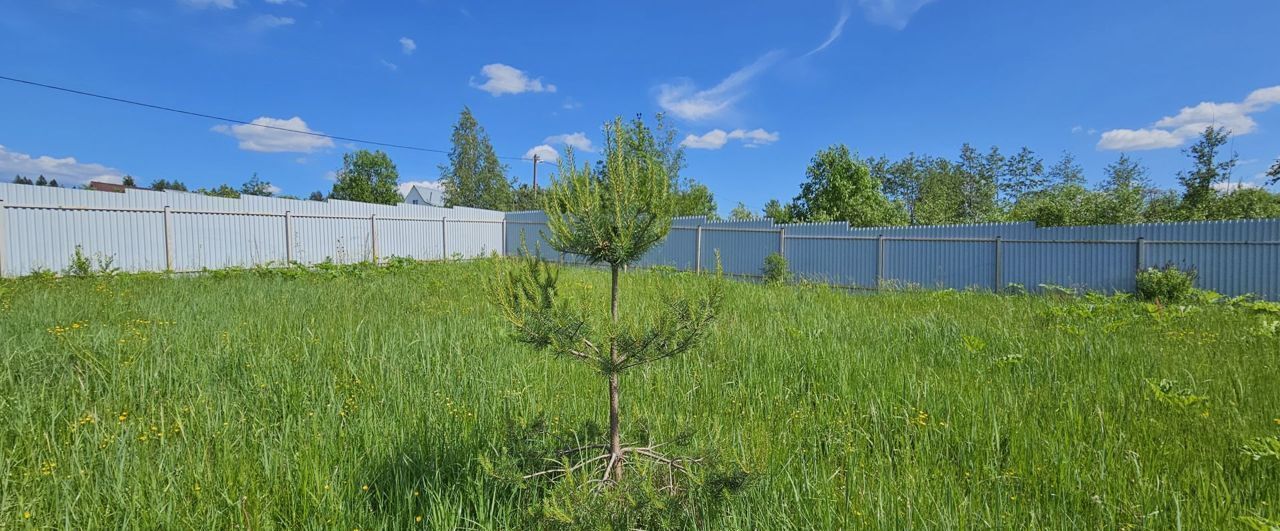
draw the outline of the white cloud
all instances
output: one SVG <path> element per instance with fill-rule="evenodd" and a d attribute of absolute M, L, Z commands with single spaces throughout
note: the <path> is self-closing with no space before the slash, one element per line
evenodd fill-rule
<path fill-rule="evenodd" d="M 691 134 L 682 141 L 680 145 L 692 149 L 703 149 L 714 150 L 722 148 L 727 142 L 728 136 L 724 130 L 718 129 L 714 129 L 700 136 Z"/>
<path fill-rule="evenodd" d="M 290 4 L 302 7 L 306 6 L 305 2 L 298 0 L 265 0 L 266 3 L 274 5 L 281 5 Z"/>
<path fill-rule="evenodd" d="M 233 9 L 237 7 L 235 0 L 181 0 L 181 3 L 188 6 L 201 9 L 207 8 L 228 9 Z"/>
<path fill-rule="evenodd" d="M 1097 146 L 1101 149 L 1108 150 L 1122 150 L 1127 151 L 1159 149 L 1176 147 L 1182 144 L 1185 139 L 1176 136 L 1168 131 L 1156 129 L 1118 129 L 1103 132 L 1100 140 Z"/>
<path fill-rule="evenodd" d="M 863 10 L 868 20 L 874 23 L 891 27 L 898 30 L 904 29 L 914 14 L 923 7 L 935 0 L 859 0 L 859 5 Z"/>
<path fill-rule="evenodd" d="M 232 136 L 239 140 L 240 149 L 258 152 L 293 152 L 308 153 L 323 148 L 333 147 L 334 143 L 330 138 L 314 136 L 306 133 L 319 133 L 310 129 L 302 119 L 296 116 L 289 119 L 279 119 L 264 116 L 253 120 L 251 125 L 242 124 L 230 126 L 224 125 L 213 126 L 212 130 Z"/>
<path fill-rule="evenodd" d="M 563 144 L 574 148 L 575 150 L 585 152 L 594 152 L 595 148 L 589 138 L 587 138 L 584 132 L 577 132 L 550 136 L 544 139 L 544 144 Z"/>
<path fill-rule="evenodd" d="M 681 146 L 691 149 L 697 149 L 718 150 L 727 144 L 729 140 L 737 140 L 742 142 L 744 147 L 753 148 L 770 144 L 780 139 L 780 134 L 776 132 L 769 132 L 763 129 L 758 128 L 753 130 L 736 129 L 729 132 L 719 129 L 714 129 L 700 136 L 691 134 L 681 142 Z"/>
<path fill-rule="evenodd" d="M 407 195 L 414 186 L 418 186 L 443 193 L 444 189 L 443 184 L 439 181 L 427 181 L 410 181 L 400 182 L 398 185 L 398 191 L 403 196 Z"/>
<path fill-rule="evenodd" d="M 337 181 L 337 172 L 333 170 L 329 170 L 324 174 L 323 178 L 328 181 L 335 182 Z"/>
<path fill-rule="evenodd" d="M 120 183 L 124 173 L 117 169 L 94 163 L 82 163 L 73 157 L 57 158 L 46 156 L 33 157 L 27 154 L 8 150 L 0 144 L 0 174 L 3 178 L 2 182 L 9 182 L 16 174 L 35 179 L 41 174 L 47 178 L 58 180 L 60 184 L 83 184 L 93 180 Z"/>
<path fill-rule="evenodd" d="M 401 37 L 399 41 L 402 51 L 405 55 L 409 55 L 413 54 L 417 47 L 416 43 L 413 39 L 406 37 Z"/>
<path fill-rule="evenodd" d="M 1219 182 L 1211 184 L 1212 188 L 1221 192 L 1232 192 L 1238 190 L 1256 188 L 1260 188 L 1261 186 L 1255 183 L 1249 182 Z"/>
<path fill-rule="evenodd" d="M 521 70 L 504 64 L 496 63 L 483 66 L 480 73 L 486 80 L 478 85 L 473 77 L 470 83 L 472 87 L 485 91 L 496 97 L 505 94 L 519 94 L 525 92 L 556 92 L 556 85 L 542 83 L 541 78 L 530 78 L 527 73 Z"/>
<path fill-rule="evenodd" d="M 1178 147 L 1201 134 L 1207 127 L 1224 127 L 1235 136 L 1247 135 L 1255 131 L 1258 125 L 1250 115 L 1265 111 L 1280 103 L 1280 85 L 1252 91 L 1242 102 L 1202 102 L 1194 106 L 1183 108 L 1175 115 L 1162 118 L 1149 127 L 1137 129 L 1117 129 L 1103 132 L 1097 147 L 1106 150 L 1142 150 Z"/>
<path fill-rule="evenodd" d="M 831 45 L 840 37 L 847 22 L 850 16 L 849 4 L 844 4 L 838 19 L 835 25 L 832 29 L 827 39 L 817 47 L 804 55 L 806 57 L 822 51 Z"/>
<path fill-rule="evenodd" d="M 662 84 L 657 87 L 659 106 L 665 111 L 679 118 L 695 121 L 717 117 L 730 110 L 735 102 L 745 95 L 748 82 L 772 65 L 781 56 L 781 52 L 773 51 L 765 54 L 752 63 L 731 74 L 715 86 L 701 91 L 689 81 L 685 80 L 675 84 Z"/>
<path fill-rule="evenodd" d="M 382 58 L 381 63 L 385 68 L 391 71 L 398 71 L 398 65 L 394 63 L 388 61 Z"/>
<path fill-rule="evenodd" d="M 578 109 L 582 107 L 582 103 L 579 102 L 571 98 L 567 98 L 561 107 L 566 110 L 574 110 Z"/>
<path fill-rule="evenodd" d="M 292 25 L 296 22 L 292 17 L 281 17 L 273 15 L 264 15 L 255 16 L 249 23 L 249 29 L 257 31 L 262 31 L 274 28 Z"/>
<path fill-rule="evenodd" d="M 283 192 L 283 189 L 275 185 L 268 183 L 266 189 L 267 192 L 273 195 L 277 195 Z"/>
<path fill-rule="evenodd" d="M 552 145 L 542 144 L 529 149 L 524 156 L 527 159 L 532 159 L 534 155 L 538 155 L 539 161 L 556 162 L 559 160 L 559 153 Z"/>
<path fill-rule="evenodd" d="M 1079 134 L 1084 132 L 1085 131 L 1083 127 L 1079 125 L 1078 125 L 1071 127 L 1071 133 L 1074 134 Z"/>

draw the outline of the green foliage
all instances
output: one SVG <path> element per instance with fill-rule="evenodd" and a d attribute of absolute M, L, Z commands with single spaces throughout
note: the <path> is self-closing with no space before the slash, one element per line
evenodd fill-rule
<path fill-rule="evenodd" d="M 1237 219 L 1255 219 L 1280 218 L 1280 195 L 1260 188 L 1238 188 L 1224 193 L 1219 193 L 1207 208 L 1207 218 L 1216 220 Z"/>
<path fill-rule="evenodd" d="M 735 221 L 745 221 L 755 219 L 755 216 L 751 210 L 746 207 L 744 203 L 739 202 L 730 213 L 729 219 Z"/>
<path fill-rule="evenodd" d="M 462 206 L 504 211 L 511 211 L 515 205 L 513 181 L 507 177 L 507 167 L 500 162 L 483 127 L 477 121 L 468 107 L 464 107 L 460 114 L 458 122 L 454 125 L 451 139 L 452 147 L 448 156 L 448 163 L 439 166 L 441 181 L 445 190 L 446 206 Z"/>
<path fill-rule="evenodd" d="M 204 195 L 227 198 L 239 198 L 241 193 L 237 190 L 225 184 L 222 184 L 217 187 L 211 189 L 199 188 L 196 192 Z"/>
<path fill-rule="evenodd" d="M 83 278 L 104 275 L 113 275 L 120 271 L 114 265 L 114 256 L 98 254 L 92 257 L 84 253 L 82 246 L 76 244 L 69 264 L 63 272 L 63 276 Z"/>
<path fill-rule="evenodd" d="M 718 220 L 717 206 L 714 196 L 708 187 L 691 179 L 686 179 L 674 185 L 671 196 L 671 200 L 673 204 L 672 211 L 675 216 L 704 216 L 713 221 Z"/>
<path fill-rule="evenodd" d="M 795 222 L 795 211 L 792 204 L 784 205 L 776 199 L 771 199 L 764 205 L 763 212 L 764 217 L 769 219 L 778 224 L 786 224 Z"/>
<path fill-rule="evenodd" d="M 781 253 L 772 253 L 766 256 L 762 270 L 762 275 L 766 283 L 773 284 L 781 284 L 789 282 L 791 278 L 788 261 Z"/>
<path fill-rule="evenodd" d="M 122 180 L 122 185 L 131 188 L 136 187 L 135 178 L 130 175 L 125 175 Z"/>
<path fill-rule="evenodd" d="M 336 179 L 329 196 L 332 199 L 391 205 L 399 203 L 403 200 L 398 191 L 398 170 L 387 154 L 381 151 L 358 150 L 352 153 L 346 153 L 343 157 L 343 167 L 337 172 Z"/>
<path fill-rule="evenodd" d="M 22 185 L 32 185 L 35 183 L 31 179 L 20 175 L 16 175 L 12 183 Z"/>
<path fill-rule="evenodd" d="M 905 224 L 905 214 L 899 205 L 889 202 L 881 191 L 881 183 L 872 177 L 870 170 L 864 162 L 856 159 L 845 145 L 834 145 L 818 152 L 812 159 L 806 173 L 807 181 L 801 184 L 800 194 L 794 200 L 798 219 L 808 221 L 844 221 L 854 226 L 883 226 Z"/>
<path fill-rule="evenodd" d="M 1008 216 L 1010 220 L 1035 222 L 1039 226 L 1054 226 L 1085 225 L 1095 223 L 1098 219 L 1098 213 L 1105 208 L 1105 199 L 1102 193 L 1090 191 L 1078 183 L 1056 185 L 1046 190 L 1033 193 L 1020 197 Z"/>
<path fill-rule="evenodd" d="M 616 267 L 635 262 L 668 234 L 675 214 L 670 177 L 652 133 L 639 117 L 626 123 L 620 117 L 606 126 L 601 168 L 595 171 L 588 166 L 576 167 L 571 148 L 560 159 L 558 175 L 553 179 L 545 201 L 549 233 L 547 241 L 556 251 L 579 255 L 594 264 L 606 263 Z"/>
<path fill-rule="evenodd" d="M 325 201 L 326 197 L 324 193 L 319 191 L 314 191 L 306 198 L 310 201 Z"/>
<path fill-rule="evenodd" d="M 544 189 L 540 188 L 536 189 L 526 184 L 522 184 L 513 190 L 514 191 L 512 211 L 524 211 L 541 210 L 543 206 Z"/>
<path fill-rule="evenodd" d="M 1161 268 L 1148 268 L 1137 273 L 1137 294 L 1140 300 L 1149 301 L 1156 301 L 1167 304 L 1177 304 L 1187 301 L 1194 293 L 1194 283 L 1197 275 L 1194 270 L 1184 271 L 1171 264 Z"/>
<path fill-rule="evenodd" d="M 1182 216 L 1189 220 L 1200 220 L 1209 218 L 1208 209 L 1215 196 L 1214 184 L 1224 182 L 1228 179 L 1238 160 L 1234 153 L 1224 161 L 1219 159 L 1218 152 L 1230 140 L 1230 132 L 1224 127 L 1218 129 L 1209 125 L 1201 135 L 1200 140 L 1184 151 L 1193 161 L 1192 171 L 1179 173 L 1178 179 L 1184 188 L 1182 199 Z"/>
<path fill-rule="evenodd" d="M 1277 159 L 1273 165 L 1271 166 L 1266 175 L 1270 178 L 1267 184 L 1273 184 L 1280 183 L 1280 159 Z"/>
<path fill-rule="evenodd" d="M 159 191 L 170 190 L 187 192 L 189 190 L 185 184 L 177 180 L 171 181 L 164 179 L 157 179 L 149 185 L 150 190 Z"/>
<path fill-rule="evenodd" d="M 251 178 L 243 184 L 240 190 L 240 195 L 246 195 L 266 197 L 270 197 L 274 195 L 271 183 L 260 179 L 255 171 Z"/>
<path fill-rule="evenodd" d="M 1156 381 L 1148 379 L 1146 383 L 1156 401 L 1182 408 L 1188 408 L 1194 406 L 1202 406 L 1210 399 L 1206 396 L 1196 394 L 1192 389 L 1185 387 L 1179 387 L 1175 381 L 1167 379 Z"/>

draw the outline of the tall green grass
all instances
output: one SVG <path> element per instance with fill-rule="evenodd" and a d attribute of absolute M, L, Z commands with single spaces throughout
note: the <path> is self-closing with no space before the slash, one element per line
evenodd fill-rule
<path fill-rule="evenodd" d="M 701 351 L 635 372 L 623 381 L 624 434 L 645 431 L 661 442 L 691 432 L 690 452 L 711 452 L 750 471 L 752 482 L 710 519 L 685 522 L 710 529 L 974 527 L 1230 529 L 1252 518 L 1280 520 L 1280 455 L 1246 451 L 1280 435 L 1280 334 L 1269 324 L 1280 316 L 1236 306 L 1164 307 L 1097 298 L 1074 300 L 951 292 L 856 295 L 822 287 L 731 283 L 719 322 Z M 501 453 L 510 421 L 545 416 L 549 430 L 564 433 L 605 416 L 605 383 L 587 367 L 535 353 L 511 341 L 481 290 L 490 265 L 480 262 L 409 266 L 398 270 L 296 275 L 226 274 L 182 278 L 136 277 L 6 281 L 0 284 L 0 528 L 509 528 L 524 525 L 539 491 L 486 474 L 483 458 Z M 624 276 L 624 307 L 636 308 L 675 282 L 705 282 L 694 275 L 635 272 Z M 607 274 L 577 268 L 566 272 L 562 288 L 606 306 Z"/>

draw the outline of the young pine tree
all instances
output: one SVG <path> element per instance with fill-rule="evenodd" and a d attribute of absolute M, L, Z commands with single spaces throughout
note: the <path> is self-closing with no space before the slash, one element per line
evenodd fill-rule
<path fill-rule="evenodd" d="M 526 251 L 518 259 L 501 263 L 490 287 L 493 298 L 521 341 L 542 350 L 586 362 L 597 368 L 608 384 L 608 440 L 576 451 L 603 448 L 607 451 L 579 464 L 602 463 L 605 482 L 620 480 L 625 464 L 634 459 L 647 458 L 675 468 L 683 468 L 679 461 L 658 454 L 652 447 L 624 445 L 621 430 L 621 375 L 629 369 L 687 352 L 696 346 L 715 315 L 720 301 L 723 280 L 719 277 L 694 293 L 679 293 L 678 288 L 669 290 L 663 308 L 652 322 L 641 322 L 643 317 L 627 313 L 621 302 L 623 266 L 633 263 L 668 235 L 673 219 L 672 181 L 644 122 L 638 118 L 628 123 L 618 119 L 607 125 L 602 169 L 576 168 L 571 150 L 567 150 L 543 202 L 550 232 L 545 236 L 552 249 L 580 256 L 589 263 L 608 265 L 611 281 L 608 313 L 592 312 L 563 298 L 557 289 L 558 268 Z M 563 475 L 577 467 L 560 470 Z"/>

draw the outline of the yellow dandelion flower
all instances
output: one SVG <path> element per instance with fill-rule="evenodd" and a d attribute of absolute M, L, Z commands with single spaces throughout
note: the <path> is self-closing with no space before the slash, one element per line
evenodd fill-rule
<path fill-rule="evenodd" d="M 362 487 L 362 491 L 368 491 L 369 489 L 368 485 L 363 485 Z"/>
<path fill-rule="evenodd" d="M 415 522 L 419 522 L 418 523 L 422 522 L 423 518 L 421 515 L 419 515 L 415 517 Z"/>

